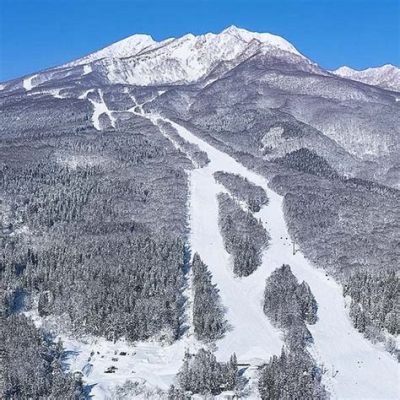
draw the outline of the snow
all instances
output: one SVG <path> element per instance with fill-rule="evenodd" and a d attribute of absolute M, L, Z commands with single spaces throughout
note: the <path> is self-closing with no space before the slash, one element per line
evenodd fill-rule
<path fill-rule="evenodd" d="M 94 69 L 99 68 L 105 72 L 110 83 L 119 83 L 137 85 L 154 85 L 186 83 L 196 82 L 206 77 L 222 62 L 232 63 L 231 67 L 256 54 L 267 54 L 271 52 L 276 56 L 279 52 L 282 57 L 295 55 L 308 63 L 312 63 L 298 52 L 295 47 L 282 37 L 267 33 L 252 32 L 232 26 L 219 33 L 208 33 L 201 35 L 188 34 L 178 38 L 170 38 L 157 42 L 151 36 L 143 34 L 136 34 L 115 43 L 91 54 L 63 65 L 58 68 L 67 68 L 65 76 L 76 71 L 73 67 L 79 67 L 84 75 L 91 73 Z M 34 85 L 31 79 L 38 77 L 43 82 L 51 79 L 51 74 L 41 73 L 23 79 L 23 86 L 28 92 Z"/>
<path fill-rule="evenodd" d="M 49 91 L 50 94 L 54 96 L 53 97 L 61 99 L 65 97 L 60 94 L 61 90 L 62 89 L 56 89 L 52 91 Z"/>
<path fill-rule="evenodd" d="M 30 89 L 30 91 L 26 94 L 29 96 L 45 95 L 47 94 L 52 96 L 55 98 L 60 98 L 58 99 L 64 98 L 60 93 L 62 89 L 41 89 L 43 90 L 36 89 L 34 90 Z"/>
<path fill-rule="evenodd" d="M 86 75 L 90 73 L 91 71 L 92 73 L 92 69 L 91 65 L 87 64 L 86 63 L 83 67 L 83 74 Z"/>
<path fill-rule="evenodd" d="M 90 93 L 94 92 L 94 89 L 89 89 L 85 91 L 80 95 L 79 94 L 78 99 L 84 99 L 88 97 L 86 96 Z"/>
<path fill-rule="evenodd" d="M 92 117 L 92 121 L 94 126 L 96 130 L 102 130 L 100 120 L 100 116 L 105 113 L 109 117 L 112 127 L 115 128 L 116 126 L 116 120 L 112 113 L 108 108 L 105 102 L 103 97 L 103 93 L 101 89 L 98 89 L 98 93 L 100 98 L 100 103 L 90 98 L 87 99 L 93 104 L 94 109 Z M 90 89 L 78 97 L 81 98 L 85 98 L 91 91 Z"/>
<path fill-rule="evenodd" d="M 61 94 L 61 90 L 63 89 L 51 89 L 49 90 L 44 90 L 40 92 L 43 94 L 49 94 L 53 96 L 55 98 L 61 99 L 66 98 L 62 95 Z"/>
<path fill-rule="evenodd" d="M 243 40 L 248 43 L 255 39 L 262 43 L 296 54 L 303 57 L 292 44 L 287 41 L 283 38 L 279 36 L 268 33 L 251 32 L 247 30 L 232 25 L 224 30 L 221 34 L 226 34 L 235 36 Z"/>
<path fill-rule="evenodd" d="M 331 72 L 336 75 L 345 78 L 353 80 L 362 82 L 368 84 L 382 87 L 388 89 L 393 90 L 400 91 L 400 68 L 390 64 L 388 64 L 378 67 L 374 67 L 363 70 L 356 70 L 346 66 L 341 67 Z"/>
<path fill-rule="evenodd" d="M 100 50 L 90 54 L 82 58 L 64 65 L 67 66 L 74 66 L 84 64 L 104 58 L 122 58 L 132 56 L 137 54 L 148 47 L 157 43 L 153 40 L 151 36 L 143 34 L 136 34 L 124 39 L 117 42 Z"/>
<path fill-rule="evenodd" d="M 270 268 L 268 260 L 264 258 L 262 265 L 258 270 L 249 277 L 241 279 L 234 277 L 232 270 L 232 259 L 225 249 L 218 225 L 218 206 L 217 195 L 225 189 L 214 181 L 213 173 L 218 170 L 232 172 L 228 164 L 211 157 L 211 161 L 206 167 L 193 170 L 190 176 L 190 246 L 192 253 L 198 252 L 203 260 L 208 265 L 213 277 L 213 283 L 217 284 L 223 305 L 227 308 L 226 318 L 232 329 L 224 338 L 218 341 L 216 355 L 219 360 L 228 361 L 233 352 L 237 354 L 239 361 L 256 365 L 260 364 L 274 354 L 279 354 L 283 344 L 278 330 L 273 327 L 263 312 L 262 304 L 265 279 L 269 274 Z M 182 130 L 177 130 L 186 141 L 193 142 L 189 138 L 182 134 Z M 158 119 L 152 118 L 153 122 L 157 123 Z"/>
<path fill-rule="evenodd" d="M 101 339 L 92 339 L 85 342 L 63 338 L 63 344 L 70 354 L 68 362 L 70 371 L 78 370 L 83 371 L 86 384 L 95 385 L 92 389 L 91 394 L 95 399 L 108 399 L 116 385 L 121 385 L 128 380 L 145 382 L 147 387 L 167 390 L 174 380 L 175 376 L 179 370 L 186 348 L 193 348 L 187 341 L 183 339 L 176 342 L 172 345 L 163 345 L 158 342 L 139 342 L 133 345 L 121 340 L 115 343 Z M 104 372 L 112 365 L 118 368 L 115 373 L 109 374 Z M 126 352 L 125 356 L 119 353 Z M 113 362 L 113 358 L 119 359 Z"/>
<path fill-rule="evenodd" d="M 36 76 L 37 75 L 33 75 L 28 77 L 27 77 L 23 79 L 23 86 L 26 91 L 30 91 L 34 86 L 32 82 L 32 81 Z"/>

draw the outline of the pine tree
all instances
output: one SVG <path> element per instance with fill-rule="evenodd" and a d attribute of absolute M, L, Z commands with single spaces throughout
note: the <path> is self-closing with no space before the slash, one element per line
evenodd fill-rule
<path fill-rule="evenodd" d="M 226 389 L 229 390 L 233 390 L 236 386 L 237 385 L 238 371 L 237 358 L 235 353 L 233 353 L 233 354 L 230 358 L 230 360 L 227 365 L 227 378 Z"/>
<path fill-rule="evenodd" d="M 195 334 L 198 339 L 207 341 L 212 340 L 216 340 L 224 335 L 226 328 L 226 322 L 224 318 L 224 312 L 216 286 L 212 284 L 212 278 L 211 274 L 208 270 L 207 265 L 203 263 L 197 252 L 193 257 L 192 267 L 193 273 L 193 288 L 194 292 L 193 309 L 193 321 Z"/>

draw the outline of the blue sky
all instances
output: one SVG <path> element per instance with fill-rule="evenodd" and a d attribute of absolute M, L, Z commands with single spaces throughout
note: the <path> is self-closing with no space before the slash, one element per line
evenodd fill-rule
<path fill-rule="evenodd" d="M 232 24 L 251 30 L 274 33 L 286 38 L 301 52 L 325 68 L 331 69 L 345 64 L 358 69 L 390 63 L 400 66 L 400 0 L 265 0 L 261 1 L 237 0 L 154 1 L 150 0 L 0 0 L 0 82 L 72 60 L 135 33 L 148 33 L 158 40 L 191 32 L 196 33 L 217 32 Z"/>

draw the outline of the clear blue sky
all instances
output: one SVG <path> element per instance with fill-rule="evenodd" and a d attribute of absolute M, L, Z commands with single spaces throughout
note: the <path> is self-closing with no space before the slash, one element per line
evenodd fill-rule
<path fill-rule="evenodd" d="M 66 62 L 84 55 L 135 33 L 148 33 L 158 40 L 191 32 L 196 33 L 217 32 L 232 24 L 251 30 L 274 33 L 283 36 L 304 54 L 325 68 L 331 69 L 345 64 L 358 69 L 390 63 L 400 66 L 400 0 L 264 0 L 260 1 L 246 0 L 194 0 L 179 1 L 131 0 L 0 0 L 0 81 L 6 80 Z"/>

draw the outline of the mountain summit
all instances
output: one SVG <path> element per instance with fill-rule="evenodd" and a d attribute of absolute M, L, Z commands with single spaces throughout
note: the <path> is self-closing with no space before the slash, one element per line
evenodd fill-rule
<path fill-rule="evenodd" d="M 101 50 L 64 65 L 63 67 L 70 67 L 94 63 L 103 65 L 109 80 L 113 83 L 124 83 L 145 85 L 154 84 L 189 83 L 195 82 L 204 77 L 221 63 L 237 60 L 237 63 L 258 53 L 272 55 L 276 57 L 295 57 L 302 61 L 308 60 L 299 53 L 294 46 L 281 37 L 267 33 L 261 33 L 251 32 L 235 26 L 231 26 L 217 34 L 211 33 L 196 36 L 190 33 L 178 38 L 170 38 L 159 42 L 154 41 L 150 35 L 137 34 L 115 43 Z"/>
<path fill-rule="evenodd" d="M 155 51 L 170 45 L 166 50 L 173 48 L 180 47 L 183 42 L 189 47 L 197 45 L 197 49 L 203 46 L 211 46 L 216 44 L 223 45 L 232 43 L 232 38 L 234 43 L 241 43 L 243 47 L 254 40 L 261 44 L 276 48 L 293 53 L 297 55 L 301 55 L 294 46 L 283 38 L 279 36 L 268 33 L 260 33 L 251 31 L 231 25 L 218 34 L 208 33 L 196 36 L 190 33 L 178 38 L 170 38 L 157 42 L 150 35 L 144 34 L 135 34 L 112 44 L 100 50 L 65 65 L 79 65 L 105 58 L 123 58 L 134 57 L 144 53 Z"/>

